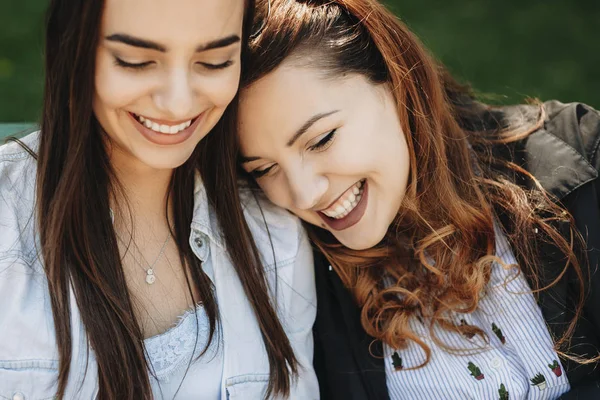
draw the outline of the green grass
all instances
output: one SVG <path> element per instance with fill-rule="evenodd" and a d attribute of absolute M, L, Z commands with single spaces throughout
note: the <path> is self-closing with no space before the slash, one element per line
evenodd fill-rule
<path fill-rule="evenodd" d="M 387 0 L 387 4 L 417 33 L 438 59 L 445 63 L 455 76 L 464 82 L 470 82 L 478 92 L 488 94 L 491 101 L 505 103 L 519 102 L 528 97 L 537 97 L 543 100 L 555 98 L 565 101 L 581 101 L 600 108 L 600 31 L 597 26 L 600 22 L 600 0 L 559 1 L 547 0 L 505 0 L 500 2 L 488 0 Z M 42 61 L 44 12 L 49 1 L 33 0 L 1 0 L 0 5 L 0 122 L 38 121 L 39 117 L 43 82 Z"/>
<path fill-rule="evenodd" d="M 600 1 L 592 0 L 567 1 L 507 0 L 499 2 L 477 0 L 450 1 L 420 0 L 416 1 L 387 1 L 391 8 L 422 40 L 438 59 L 442 61 L 456 77 L 465 82 L 471 82 L 477 91 L 489 94 L 496 101 L 511 103 L 522 101 L 526 97 L 537 97 L 543 100 L 554 98 L 564 101 L 581 101 L 600 108 L 600 33 L 598 26 L 600 19 Z"/>
<path fill-rule="evenodd" d="M 48 1 L 32 0 L 1 0 L 0 5 L 0 122 L 11 122 L 38 121 L 40 112 L 43 83 L 42 63 L 43 43 L 43 30 L 44 14 Z"/>

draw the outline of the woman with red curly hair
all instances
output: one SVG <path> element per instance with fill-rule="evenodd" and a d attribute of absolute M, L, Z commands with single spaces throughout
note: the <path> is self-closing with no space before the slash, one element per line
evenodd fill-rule
<path fill-rule="evenodd" d="M 600 254 L 599 171 L 600 113 L 582 104 L 549 103 L 498 108 L 478 102 L 467 88 L 458 85 L 405 26 L 375 0 L 273 0 L 260 2 L 255 32 L 245 61 L 239 107 L 233 119 L 241 167 L 271 201 L 304 219 L 315 247 L 318 308 L 315 329 L 315 366 L 319 375 L 322 399 L 515 399 L 598 398 L 600 372 L 595 368 L 600 342 L 600 312 L 594 308 L 600 293 L 600 276 L 596 271 Z"/>

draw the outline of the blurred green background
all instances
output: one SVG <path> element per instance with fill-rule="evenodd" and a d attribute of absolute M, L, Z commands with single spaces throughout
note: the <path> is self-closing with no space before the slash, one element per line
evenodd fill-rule
<path fill-rule="evenodd" d="M 417 34 L 437 58 L 447 65 L 458 79 L 470 83 L 478 92 L 490 95 L 489 100 L 498 103 L 516 103 L 527 97 L 536 97 L 544 100 L 555 98 L 564 101 L 582 101 L 600 109 L 600 0 L 555 1 L 549 0 L 509 0 L 499 1 L 477 0 L 389 0 L 385 3 Z M 38 121 L 40 111 L 43 80 L 42 65 L 44 13 L 48 0 L 0 0 L 0 122 Z"/>

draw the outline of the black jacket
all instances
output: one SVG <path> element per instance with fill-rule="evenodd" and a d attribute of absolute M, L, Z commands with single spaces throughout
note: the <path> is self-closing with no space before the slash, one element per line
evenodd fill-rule
<path fill-rule="evenodd" d="M 573 216 L 577 227 L 586 241 L 591 274 L 585 278 L 590 285 L 583 315 L 572 338 L 571 349 L 580 354 L 594 355 L 600 348 L 600 272 L 596 272 L 600 259 L 600 180 L 598 176 L 600 169 L 600 113 L 582 104 L 565 104 L 549 101 L 545 106 L 547 117 L 543 127 L 522 140 L 512 144 L 494 148 L 495 156 L 511 160 L 522 166 L 537 178 L 547 192 L 553 194 Z M 367 335 L 361 326 L 359 309 L 335 272 L 329 268 L 329 264 L 321 254 L 315 254 L 315 261 L 318 309 L 314 332 L 315 344 L 314 365 L 320 382 L 321 396 L 324 400 L 378 400 L 389 399 L 386 382 L 383 358 L 377 357 L 383 353 L 382 345 Z M 538 302 L 553 337 L 560 337 L 571 317 L 576 292 L 572 273 L 568 273 L 552 288 L 540 293 Z M 600 399 L 600 368 L 596 365 L 579 365 L 561 358 L 572 388 L 562 399 Z M 551 282 L 563 268 L 564 262 L 557 258 L 557 250 L 546 244 L 540 251 L 542 282 Z M 506 107 L 502 112 L 505 116 L 522 111 L 531 106 Z M 500 215 L 500 222 L 505 226 L 510 221 Z"/>

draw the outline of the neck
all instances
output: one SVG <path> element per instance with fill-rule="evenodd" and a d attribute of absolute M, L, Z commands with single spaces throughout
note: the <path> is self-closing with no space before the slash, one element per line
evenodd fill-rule
<path fill-rule="evenodd" d="M 115 222 L 118 227 L 123 221 L 131 221 L 138 228 L 145 228 L 166 226 L 168 192 L 174 169 L 155 169 L 136 160 L 126 160 L 115 153 L 111 160 L 116 177 L 123 191 L 117 191 L 113 200 L 113 208 L 115 212 Z M 116 218 L 117 214 L 122 218 Z M 169 213 L 171 208 L 169 204 Z M 125 226 L 130 224 L 126 222 Z M 120 219 L 120 223 L 116 222 Z"/>

